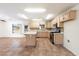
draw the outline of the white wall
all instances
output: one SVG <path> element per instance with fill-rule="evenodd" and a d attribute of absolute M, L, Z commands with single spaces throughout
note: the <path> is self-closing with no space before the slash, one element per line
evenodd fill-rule
<path fill-rule="evenodd" d="M 8 33 L 7 23 L 3 22 L 0 21 L 0 37 L 6 36 Z"/>
<path fill-rule="evenodd" d="M 76 6 L 71 9 L 76 9 L 77 11 L 77 15 L 76 19 L 75 19 L 71 21 L 65 22 L 64 25 L 64 47 L 65 47 L 75 54 L 75 55 L 79 55 L 79 5 Z M 69 44 L 68 41 L 68 40 L 70 40 Z"/>
<path fill-rule="evenodd" d="M 7 22 L 1 22 L 0 20 L 0 37 L 24 37 L 24 25 L 28 25 L 30 23 L 28 21 L 24 20 L 11 19 L 7 20 L 5 21 Z M 12 30 L 12 24 L 21 24 L 22 26 L 21 32 L 19 33 L 14 33 L 13 35 Z M 41 21 L 36 21 L 37 26 L 39 26 L 40 22 L 42 24 L 45 22 Z"/>
<path fill-rule="evenodd" d="M 2 22 L 0 20 L 0 37 L 24 37 L 24 33 L 23 35 L 24 31 L 24 22 L 19 20 L 18 21 L 14 20 L 10 20 L 12 21 Z M 19 33 L 17 33 L 13 34 L 12 31 L 12 24 L 21 24 L 22 26 L 21 32 Z"/>

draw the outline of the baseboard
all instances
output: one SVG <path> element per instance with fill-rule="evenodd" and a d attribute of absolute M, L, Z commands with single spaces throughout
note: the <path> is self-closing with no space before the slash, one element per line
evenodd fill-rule
<path fill-rule="evenodd" d="M 76 56 L 76 54 L 75 54 L 67 48 L 63 46 L 63 48 L 64 48 L 68 51 L 74 55 L 72 56 Z"/>

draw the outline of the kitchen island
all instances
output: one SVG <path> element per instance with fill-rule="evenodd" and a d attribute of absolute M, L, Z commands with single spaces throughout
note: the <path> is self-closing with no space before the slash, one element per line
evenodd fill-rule
<path fill-rule="evenodd" d="M 36 36 L 37 32 L 35 31 L 36 32 L 32 31 L 27 31 L 29 32 L 24 33 L 26 40 L 26 44 L 25 42 L 26 46 L 27 47 L 35 47 L 36 45 Z"/>
<path fill-rule="evenodd" d="M 26 44 L 25 42 L 26 46 L 26 47 L 31 46 L 35 47 L 37 43 L 37 39 L 40 38 L 46 38 L 50 39 L 50 32 L 41 30 L 37 31 L 28 31 L 24 33 L 26 40 Z"/>

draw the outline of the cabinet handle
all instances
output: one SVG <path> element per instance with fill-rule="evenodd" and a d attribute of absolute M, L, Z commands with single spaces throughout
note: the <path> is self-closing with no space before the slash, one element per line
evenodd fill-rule
<path fill-rule="evenodd" d="M 63 21 L 65 19 L 63 16 Z"/>

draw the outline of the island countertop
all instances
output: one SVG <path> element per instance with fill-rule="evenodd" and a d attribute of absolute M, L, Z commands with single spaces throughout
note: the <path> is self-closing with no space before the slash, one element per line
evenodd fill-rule
<path fill-rule="evenodd" d="M 24 35 L 29 34 L 37 34 L 37 31 L 28 31 L 24 33 Z"/>

